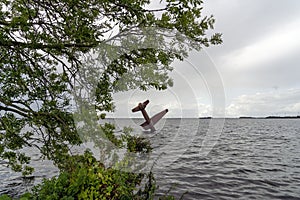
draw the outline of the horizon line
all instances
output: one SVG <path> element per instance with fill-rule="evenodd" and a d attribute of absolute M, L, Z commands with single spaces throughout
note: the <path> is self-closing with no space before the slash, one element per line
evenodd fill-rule
<path fill-rule="evenodd" d="M 281 118 L 300 118 L 300 115 L 292 115 L 294 116 L 288 115 L 281 116 L 277 115 L 270 115 L 266 116 L 242 116 L 232 117 L 228 116 L 222 117 L 217 116 L 217 117 L 206 116 L 204 117 L 166 117 L 163 119 L 264 119 Z M 142 117 L 107 117 L 104 119 L 145 119 Z"/>

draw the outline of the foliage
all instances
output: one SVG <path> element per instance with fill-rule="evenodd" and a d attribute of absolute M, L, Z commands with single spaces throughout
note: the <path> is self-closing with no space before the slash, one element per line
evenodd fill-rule
<path fill-rule="evenodd" d="M 75 0 L 46 0 L 42 1 L 32 0 L 0 0 L 0 156 L 12 169 L 25 175 L 31 174 L 33 170 L 30 166 L 30 158 L 23 149 L 32 148 L 40 152 L 43 157 L 52 160 L 63 171 L 59 178 L 43 183 L 50 186 L 55 183 L 73 185 L 68 178 L 80 179 L 82 174 L 94 177 L 99 176 L 82 168 L 74 169 L 79 175 L 64 171 L 64 163 L 69 160 L 70 148 L 87 140 L 100 139 L 93 135 L 96 129 L 87 122 L 87 137 L 80 137 L 78 123 L 74 118 L 75 114 L 85 112 L 84 105 L 91 106 L 100 119 L 105 118 L 105 112 L 114 112 L 113 93 L 137 88 L 144 90 L 151 88 L 162 90 L 174 84 L 167 73 L 172 70 L 171 64 L 176 58 L 181 60 L 187 56 L 189 50 L 199 50 L 204 47 L 221 43 L 221 34 L 217 33 L 206 36 L 208 30 L 212 29 L 215 21 L 213 17 L 202 16 L 202 0 L 168 0 L 160 1 L 160 8 L 150 9 L 150 0 L 87 0 L 83 1 Z M 150 145 L 143 139 L 126 134 L 123 138 L 127 143 L 128 150 L 134 152 L 139 151 L 150 152 Z M 123 142 L 115 136 L 111 125 L 99 125 L 102 136 L 117 147 L 122 146 Z M 120 172 L 108 170 L 94 169 L 91 162 L 87 169 L 94 170 L 100 170 L 100 174 L 115 176 Z M 123 194 L 114 187 L 109 189 L 119 195 Z M 131 191 L 134 185 L 128 185 L 129 187 L 124 194 Z"/>
<path fill-rule="evenodd" d="M 81 140 L 76 132 L 71 105 L 75 90 L 80 91 L 77 87 L 87 88 L 96 83 L 94 103 L 98 111 L 114 111 L 112 93 L 138 87 L 144 90 L 153 87 L 157 89 L 166 89 L 172 82 L 167 72 L 171 70 L 170 64 L 175 58 L 182 59 L 186 56 L 189 49 L 200 49 L 211 44 L 217 44 L 221 43 L 220 34 L 214 34 L 210 37 L 206 37 L 206 31 L 213 28 L 214 17 L 201 17 L 202 0 L 192 0 L 162 1 L 160 9 L 150 9 L 148 0 L 129 1 L 125 0 L 118 1 L 104 0 L 71 1 L 67 0 L 56 1 L 27 1 L 15 0 L 11 1 L 1 0 L 0 5 L 0 144 L 0 158 L 7 160 L 7 164 L 17 171 L 23 171 L 26 175 L 33 170 L 28 166 L 30 159 L 25 153 L 15 153 L 25 147 L 35 147 L 46 157 L 57 163 L 61 162 L 61 158 L 69 153 L 69 146 L 81 144 Z M 94 73 L 90 66 L 101 66 Z"/>
<path fill-rule="evenodd" d="M 68 161 L 61 172 L 58 177 L 54 177 L 50 179 L 44 179 L 42 183 L 34 187 L 31 193 L 26 193 L 19 198 L 25 200 L 29 199 L 36 200 L 41 199 L 58 200 L 63 199 L 67 200 L 78 199 L 107 199 L 134 200 L 132 199 L 141 200 L 147 200 L 154 199 L 155 191 L 157 187 L 152 173 L 144 174 L 138 174 L 130 172 L 125 172 L 109 168 L 105 168 L 103 164 L 96 160 L 88 150 L 83 155 L 69 156 Z M 147 181 L 144 186 L 137 190 L 137 186 L 141 184 L 143 178 L 147 178 Z M 11 198 L 6 195 L 0 196 L 0 200 L 10 200 Z M 170 196 L 163 196 L 158 199 L 175 199 Z"/>
<path fill-rule="evenodd" d="M 152 149 L 150 142 L 145 138 L 144 137 L 127 134 L 124 134 L 122 138 L 122 139 L 126 141 L 127 145 L 127 150 L 130 152 L 138 153 L 136 152 L 143 153 L 150 153 Z"/>
<path fill-rule="evenodd" d="M 6 195 L 1 195 L 0 198 L 0 200 L 11 200 L 11 199 L 8 195 L 4 194 Z"/>
<path fill-rule="evenodd" d="M 27 193 L 23 194 L 23 195 L 19 197 L 19 200 L 27 200 L 31 199 L 32 195 L 31 193 Z M 5 194 L 0 196 L 0 200 L 12 200 L 12 199 L 9 195 Z"/>
<path fill-rule="evenodd" d="M 59 178 L 53 178 L 50 180 L 44 180 L 43 184 L 35 188 L 33 193 L 34 199 L 131 199 L 134 195 L 133 193 L 136 187 L 142 180 L 142 175 L 131 173 L 122 172 L 111 168 L 107 169 L 93 157 L 90 153 L 86 152 L 84 155 L 71 157 L 65 169 L 60 173 Z"/>

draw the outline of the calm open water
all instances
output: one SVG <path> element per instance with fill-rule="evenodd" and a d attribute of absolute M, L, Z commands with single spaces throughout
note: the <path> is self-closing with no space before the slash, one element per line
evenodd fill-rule
<path fill-rule="evenodd" d="M 214 128 L 210 119 L 167 119 L 157 126 L 160 130 L 153 134 L 143 133 L 151 139 L 154 149 L 153 156 L 157 158 L 153 168 L 157 183 L 160 187 L 157 193 L 158 196 L 168 192 L 178 197 L 185 193 L 182 199 L 300 199 L 300 119 L 226 119 L 224 126 L 216 128 L 222 130 L 222 134 L 214 134 Z M 22 179 L 20 175 L 9 171 L 4 165 L 0 165 L 0 194 L 7 193 L 15 195 L 28 189 L 45 177 L 50 177 L 57 174 L 57 170 L 52 166 L 50 161 L 40 161 L 38 154 L 34 154 L 33 164 L 38 168 L 31 179 Z M 118 126 L 131 125 L 132 120 L 119 119 L 114 121 Z M 140 131 L 139 127 L 134 127 L 136 132 Z M 210 148 L 202 148 L 206 145 Z"/>

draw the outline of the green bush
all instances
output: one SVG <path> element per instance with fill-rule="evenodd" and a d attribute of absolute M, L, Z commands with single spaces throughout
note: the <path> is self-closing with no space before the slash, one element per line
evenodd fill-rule
<path fill-rule="evenodd" d="M 66 200 L 93 199 L 109 200 L 113 199 L 120 200 L 146 200 L 153 199 L 157 188 L 153 174 L 151 172 L 147 174 L 127 172 L 110 168 L 106 168 L 103 163 L 97 160 L 88 149 L 87 149 L 83 155 L 67 155 L 60 158 L 60 164 L 57 165 L 60 170 L 59 176 L 48 179 L 44 179 L 42 183 L 34 187 L 31 193 L 27 193 L 21 196 L 20 199 L 25 200 L 29 199 L 38 200 Z M 129 134 L 132 130 L 128 128 L 123 130 L 124 133 L 119 140 L 113 133 L 114 126 L 105 126 L 104 132 L 108 135 L 110 140 L 117 145 L 123 146 L 123 142 L 126 144 L 128 152 L 142 153 L 149 153 L 152 149 L 150 141 L 145 138 L 137 136 L 133 136 Z M 164 200 L 174 200 L 173 196 L 168 195 L 158 198 Z M 0 196 L 0 200 L 11 200 L 11 198 L 7 195 Z M 131 161 L 125 159 L 118 164 L 122 166 Z"/>
<path fill-rule="evenodd" d="M 43 183 L 35 187 L 32 194 L 32 199 L 43 199 L 41 200 L 49 199 L 53 200 L 64 199 L 66 200 L 77 199 L 135 199 L 136 187 L 141 183 L 143 176 L 142 174 L 137 174 L 124 172 L 110 168 L 106 168 L 94 158 L 90 152 L 87 152 L 83 155 L 70 156 L 66 165 L 58 177 L 55 177 L 49 180 L 44 179 Z"/>

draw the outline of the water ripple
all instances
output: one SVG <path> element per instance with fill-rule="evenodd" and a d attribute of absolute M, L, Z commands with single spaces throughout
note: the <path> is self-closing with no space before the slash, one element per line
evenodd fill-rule
<path fill-rule="evenodd" d="M 218 142 L 207 156 L 204 157 L 199 155 L 203 140 L 207 133 L 209 126 L 209 120 L 204 120 L 192 119 L 188 122 L 188 126 L 181 123 L 183 129 L 178 128 L 179 120 L 166 120 L 164 129 L 159 133 L 151 137 L 155 154 L 159 155 L 161 150 L 168 145 L 172 146 L 168 152 L 169 156 L 163 159 L 171 159 L 175 161 L 168 166 L 160 167 L 159 160 L 153 169 L 157 179 L 157 184 L 160 186 L 156 197 L 165 194 L 169 191 L 178 198 L 184 193 L 183 199 L 206 199 L 204 200 L 214 199 L 300 199 L 300 125 L 299 120 L 276 120 L 236 119 L 226 120 L 223 133 L 219 138 L 215 138 Z M 11 193 L 17 190 L 24 191 L 33 184 L 27 180 L 22 180 L 19 174 L 15 174 L 0 166 L 0 193 Z M 34 184 L 44 177 L 49 177 L 57 174 L 57 170 L 49 163 L 40 161 L 37 154 L 34 159 L 39 172 L 34 175 Z M 186 151 L 177 151 L 176 146 L 181 147 L 183 142 L 186 146 Z M 192 139 L 190 135 L 189 126 L 191 130 L 198 130 L 197 134 Z M 176 141 L 172 136 L 179 130 L 184 131 L 176 135 Z M 192 127 L 193 124 L 198 127 Z"/>

